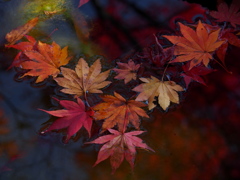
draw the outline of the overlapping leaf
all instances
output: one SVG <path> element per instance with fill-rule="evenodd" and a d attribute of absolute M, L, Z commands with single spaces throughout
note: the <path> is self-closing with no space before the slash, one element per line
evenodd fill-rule
<path fill-rule="evenodd" d="M 7 46 L 8 45 L 12 45 L 14 44 L 30 31 L 38 22 L 39 18 L 37 17 L 34 18 L 30 20 L 25 24 L 13 30 L 6 35 L 6 37 L 5 37 L 8 42 Z"/>
<path fill-rule="evenodd" d="M 36 50 L 35 46 L 37 42 L 32 36 L 25 35 L 25 36 L 28 41 L 29 42 L 21 42 L 17 44 L 11 45 L 6 46 L 9 47 L 14 48 L 20 50 L 20 51 L 16 56 L 14 59 L 14 60 L 9 68 L 9 69 L 13 67 L 18 67 L 23 61 L 30 60 L 24 53 L 26 51 L 30 51 L 35 49 Z"/>
<path fill-rule="evenodd" d="M 115 171 L 120 165 L 123 162 L 124 158 L 128 161 L 133 169 L 136 152 L 136 147 L 137 147 L 152 151 L 154 152 L 154 150 L 149 147 L 144 143 L 143 144 L 142 139 L 141 139 L 135 136 L 141 134 L 145 131 L 134 131 L 122 134 L 121 132 L 111 129 L 109 129 L 109 132 L 113 134 L 109 135 L 102 136 L 98 138 L 93 141 L 87 143 L 104 144 L 101 148 L 99 152 L 97 161 L 95 162 L 94 166 L 105 160 L 110 157 L 110 161 L 112 168 L 114 174 Z"/>
<path fill-rule="evenodd" d="M 227 21 L 225 22 L 230 22 L 233 27 L 236 27 L 236 25 L 240 25 L 240 11 L 239 13 L 240 5 L 240 1 L 238 0 L 233 0 L 233 1 L 229 8 L 227 4 L 227 3 L 224 2 L 218 5 L 218 11 L 212 11 L 211 10 L 210 15 L 215 18 L 217 22 L 222 22 Z"/>
<path fill-rule="evenodd" d="M 214 51 L 224 43 L 224 41 L 218 41 L 218 38 L 220 29 L 217 30 L 213 32 L 209 33 L 202 23 L 199 21 L 197 26 L 196 31 L 195 31 L 189 27 L 179 23 L 180 27 L 180 30 L 183 36 L 184 37 L 174 36 L 163 36 L 173 43 L 175 46 L 174 51 L 174 55 L 178 55 L 177 56 L 173 61 L 170 62 L 180 62 L 191 61 L 189 69 L 193 68 L 193 67 L 202 62 L 206 67 L 211 59 L 213 59 L 212 54 Z"/>
<path fill-rule="evenodd" d="M 29 61 L 25 61 L 21 63 L 21 68 L 30 70 L 21 77 L 28 76 L 38 76 L 36 83 L 42 82 L 44 80 L 50 76 L 56 77 L 60 72 L 59 67 L 68 64 L 70 57 L 68 57 L 68 55 L 67 46 L 62 49 L 59 45 L 54 42 L 50 45 L 39 41 L 37 45 L 37 50 L 25 51 L 24 54 L 30 59 Z"/>
<path fill-rule="evenodd" d="M 155 42 L 156 40 L 155 46 L 150 47 L 143 49 L 143 52 L 141 56 L 139 57 L 146 59 L 154 64 L 154 67 L 160 68 L 164 68 L 164 65 L 172 58 L 173 54 L 173 48 L 165 48 L 165 50 L 159 42 L 158 38 L 155 35 Z"/>
<path fill-rule="evenodd" d="M 223 32 L 222 30 L 221 37 L 220 37 L 223 41 L 224 39 L 226 43 L 222 44 L 217 50 L 216 53 L 219 59 L 220 59 L 224 66 L 225 66 L 225 58 L 227 50 L 229 46 L 229 44 L 237 47 L 240 47 L 240 39 L 236 36 L 232 30 L 224 30 Z"/>
<path fill-rule="evenodd" d="M 56 121 L 53 122 L 47 130 L 42 132 L 43 133 L 49 132 L 49 131 L 67 128 L 67 131 L 66 142 L 76 133 L 83 127 L 88 131 L 89 136 L 91 135 L 92 119 L 93 111 L 87 111 L 86 112 L 84 103 L 81 99 L 77 98 L 77 103 L 72 101 L 65 100 L 61 100 L 59 101 L 60 105 L 64 107 L 66 109 L 51 111 L 44 110 L 40 109 L 43 111 L 54 116 L 59 117 Z"/>
<path fill-rule="evenodd" d="M 179 91 L 183 91 L 184 89 L 179 85 L 178 85 L 173 81 L 161 81 L 158 79 L 152 76 L 150 77 L 152 78 L 141 78 L 139 79 L 145 83 L 139 85 L 132 90 L 141 93 L 137 96 L 136 101 L 148 101 L 148 106 L 150 111 L 152 109 L 156 106 L 154 103 L 155 98 L 157 95 L 158 99 L 158 104 L 165 110 L 167 109 L 170 104 L 170 101 L 174 103 L 179 103 L 179 97 L 177 92 Z"/>
<path fill-rule="evenodd" d="M 119 94 L 115 92 L 114 91 L 114 96 L 108 95 L 102 96 L 103 102 L 93 107 L 93 110 L 95 110 L 94 118 L 97 120 L 101 120 L 105 119 L 105 120 L 102 126 L 102 129 L 105 130 L 109 129 L 117 125 L 119 129 L 119 131 L 124 131 L 129 123 L 130 122 L 133 124 L 136 129 L 139 129 L 140 121 L 138 116 L 147 117 L 148 119 L 148 115 L 145 112 L 141 107 L 147 106 L 144 103 L 135 101 L 136 100 L 127 100 L 124 98 Z"/>
<path fill-rule="evenodd" d="M 137 72 L 140 66 L 140 64 L 137 64 L 137 65 L 131 60 L 129 60 L 128 63 L 123 63 L 117 62 L 118 65 L 120 69 L 114 68 L 113 70 L 119 74 L 116 77 L 115 75 L 115 79 L 124 79 L 124 83 L 126 84 L 132 80 L 136 80 L 137 74 Z"/>
<path fill-rule="evenodd" d="M 61 70 L 62 74 L 65 77 L 61 77 L 55 78 L 55 81 L 65 89 L 60 90 L 65 93 L 70 94 L 76 95 L 76 97 L 81 96 L 87 93 L 102 93 L 101 88 L 103 88 L 111 83 L 110 81 L 105 81 L 107 78 L 109 74 L 110 70 L 101 73 L 101 66 L 100 59 L 97 59 L 94 63 L 89 69 L 89 67 L 86 61 L 82 58 L 81 57 L 76 66 L 75 71 L 68 68 L 63 68 L 62 66 Z"/>
<path fill-rule="evenodd" d="M 206 85 L 204 79 L 200 76 L 206 75 L 214 71 L 213 69 L 207 68 L 203 66 L 199 66 L 193 67 L 190 71 L 189 68 L 189 63 L 183 66 L 182 67 L 184 72 L 182 74 L 181 72 L 181 76 L 185 79 L 184 80 L 187 88 L 188 86 L 191 81 L 195 81 L 204 85 Z"/>

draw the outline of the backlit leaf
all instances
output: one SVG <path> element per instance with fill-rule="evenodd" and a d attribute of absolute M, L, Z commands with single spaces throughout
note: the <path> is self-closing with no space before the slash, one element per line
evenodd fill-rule
<path fill-rule="evenodd" d="M 115 92 L 114 91 L 114 96 L 108 95 L 102 96 L 103 102 L 93 107 L 93 110 L 95 110 L 94 118 L 97 120 L 101 120 L 105 119 L 102 128 L 104 131 L 117 125 L 119 129 L 119 131 L 123 131 L 125 130 L 130 121 L 136 129 L 139 129 L 140 122 L 139 117 L 140 116 L 148 118 L 148 116 L 145 112 L 141 107 L 147 106 L 144 103 L 133 100 L 127 100 L 124 98 L 119 94 Z"/>
<path fill-rule="evenodd" d="M 68 68 L 63 68 L 62 66 L 61 70 L 62 74 L 65 77 L 59 77 L 55 78 L 55 81 L 61 86 L 65 88 L 61 90 L 61 91 L 67 94 L 71 94 L 76 95 L 76 97 L 84 95 L 86 93 L 102 93 L 101 88 L 103 88 L 111 83 L 110 81 L 105 81 L 107 78 L 109 74 L 110 70 L 101 73 L 101 66 L 100 59 L 97 59 L 94 63 L 89 69 L 89 67 L 86 61 L 82 58 L 80 58 L 77 65 L 76 66 L 75 71 Z"/>
<path fill-rule="evenodd" d="M 179 85 L 178 85 L 173 81 L 161 81 L 158 79 L 152 76 L 150 77 L 152 78 L 141 78 L 139 79 L 145 83 L 139 85 L 132 90 L 141 93 L 137 96 L 136 101 L 148 101 L 148 106 L 150 111 L 152 109 L 156 106 L 154 103 L 155 97 L 158 97 L 158 104 L 165 110 L 167 109 L 170 104 L 170 102 L 177 103 L 178 105 L 179 101 L 179 97 L 177 92 L 179 91 L 183 91 L 184 89 Z"/>
<path fill-rule="evenodd" d="M 134 162 L 136 154 L 136 147 L 137 147 L 155 152 L 154 151 L 154 150 L 149 147 L 144 143 L 141 141 L 143 140 L 135 136 L 144 133 L 144 131 L 134 131 L 126 133 L 122 133 L 113 129 L 109 129 L 110 134 L 112 135 L 108 135 L 102 136 L 88 143 L 103 144 L 104 144 L 101 148 L 99 152 L 97 161 L 95 162 L 94 166 L 105 160 L 110 157 L 110 161 L 112 168 L 114 174 L 115 171 L 120 165 L 123 162 L 124 158 L 128 161 L 132 168 L 134 167 Z"/>
<path fill-rule="evenodd" d="M 212 54 L 214 51 L 224 43 L 224 41 L 218 41 L 218 37 L 219 35 L 220 29 L 217 30 L 209 33 L 205 26 L 203 25 L 200 20 L 195 31 L 191 28 L 180 23 L 179 22 L 180 28 L 180 30 L 183 36 L 184 37 L 174 36 L 163 36 L 173 43 L 175 46 L 174 51 L 174 55 L 178 55 L 177 56 L 173 61 L 170 62 L 180 62 L 191 61 L 189 69 L 190 69 L 199 64 L 202 62 L 206 67 L 211 59 L 213 59 Z"/>
<path fill-rule="evenodd" d="M 93 111 L 86 111 L 84 103 L 81 99 L 77 98 L 77 103 L 72 101 L 65 100 L 61 100 L 59 101 L 60 105 L 64 107 L 65 109 L 60 110 L 50 111 L 39 109 L 41 110 L 59 118 L 50 125 L 48 129 L 42 132 L 43 133 L 49 132 L 49 131 L 67 128 L 67 136 L 65 141 L 68 142 L 69 139 L 83 127 L 88 131 L 89 136 L 89 138 L 91 134 L 92 120 Z"/>

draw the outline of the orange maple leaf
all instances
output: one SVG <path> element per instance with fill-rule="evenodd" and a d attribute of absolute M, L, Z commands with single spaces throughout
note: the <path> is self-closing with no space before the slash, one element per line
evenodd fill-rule
<path fill-rule="evenodd" d="M 123 63 L 117 62 L 118 65 L 120 69 L 114 68 L 113 70 L 119 74 L 116 77 L 115 75 L 115 79 L 124 79 L 124 83 L 126 84 L 132 80 L 136 80 L 136 73 L 140 66 L 140 64 L 135 65 L 135 63 L 131 60 L 129 60 L 128 63 Z"/>
<path fill-rule="evenodd" d="M 31 30 L 38 22 L 39 18 L 37 17 L 34 18 L 30 20 L 25 24 L 15 29 L 8 33 L 7 33 L 6 37 L 5 37 L 8 42 L 7 46 L 8 45 L 12 45 L 16 43 L 15 42 L 19 40 Z"/>
<path fill-rule="evenodd" d="M 180 28 L 180 30 L 183 36 L 184 37 L 174 36 L 166 36 L 168 35 L 163 36 L 173 43 L 175 46 L 174 51 L 174 55 L 178 56 L 173 60 L 170 62 L 180 62 L 191 61 L 189 69 L 193 68 L 193 67 L 202 62 L 206 67 L 211 59 L 213 59 L 212 54 L 216 49 L 222 45 L 225 41 L 218 41 L 218 38 L 220 29 L 217 30 L 209 33 L 205 26 L 199 21 L 199 22 L 195 31 L 191 28 L 180 23 L 179 22 Z"/>
<path fill-rule="evenodd" d="M 210 15 L 216 19 L 217 19 L 217 22 L 222 22 L 227 21 L 225 22 L 230 22 L 230 24 L 234 27 L 236 27 L 236 24 L 240 25 L 240 12 L 238 12 L 240 8 L 240 1 L 238 0 L 234 0 L 230 6 L 229 8 L 227 4 L 227 3 L 224 2 L 219 4 L 217 9 L 219 10 L 217 11 L 212 11 L 211 10 Z"/>
<path fill-rule="evenodd" d="M 139 129 L 140 121 L 138 116 L 146 117 L 149 118 L 149 117 L 141 107 L 147 106 L 144 103 L 135 101 L 136 100 L 127 100 L 124 98 L 119 94 L 115 92 L 114 91 L 114 96 L 108 95 L 102 96 L 103 102 L 93 107 L 93 108 L 96 112 L 93 117 L 97 120 L 101 120 L 105 119 L 105 120 L 102 127 L 104 131 L 115 126 L 116 124 L 119 128 L 119 131 L 124 131 L 129 122 L 131 122 L 136 129 Z"/>
<path fill-rule="evenodd" d="M 43 43 L 39 41 L 37 45 L 37 50 L 25 51 L 24 54 L 30 59 L 29 61 L 25 61 L 21 63 L 21 68 L 30 70 L 21 77 L 28 76 L 38 76 L 36 83 L 42 82 L 44 80 L 49 76 L 57 77 L 56 76 L 60 73 L 59 67 L 68 64 L 68 63 L 71 58 L 72 57 L 68 57 L 68 55 L 67 46 L 62 49 L 59 45 L 54 42 L 51 45 Z"/>
<path fill-rule="evenodd" d="M 177 91 L 183 91 L 184 89 L 179 85 L 178 85 L 173 81 L 161 81 L 158 79 L 152 76 L 150 77 L 152 78 L 141 78 L 139 79 L 145 83 L 139 85 L 132 90 L 141 93 L 137 96 L 136 101 L 148 101 L 148 106 L 150 111 L 152 109 L 156 106 L 153 101 L 154 101 L 156 96 L 158 96 L 158 103 L 165 111 L 170 104 L 170 101 L 174 103 L 179 103 L 179 97 Z"/>
<path fill-rule="evenodd" d="M 68 68 L 63 68 L 62 66 L 61 70 L 62 74 L 65 77 L 61 77 L 55 78 L 55 81 L 61 86 L 65 88 L 60 91 L 64 92 L 64 93 L 76 95 L 76 97 L 84 95 L 86 95 L 86 93 L 102 93 L 101 89 L 100 91 L 99 89 L 103 88 L 111 83 L 110 81 L 105 81 L 107 78 L 109 74 L 110 70 L 101 73 L 101 66 L 100 59 L 97 59 L 94 63 L 89 69 L 89 67 L 86 61 L 82 58 L 80 58 L 77 65 L 76 66 L 75 71 Z"/>

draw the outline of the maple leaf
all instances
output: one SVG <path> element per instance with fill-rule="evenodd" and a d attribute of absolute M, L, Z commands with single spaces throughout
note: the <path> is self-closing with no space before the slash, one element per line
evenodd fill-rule
<path fill-rule="evenodd" d="M 191 28 L 180 23 L 179 22 L 180 28 L 180 30 L 183 36 L 184 37 L 174 36 L 170 36 L 164 35 L 163 37 L 167 38 L 170 41 L 175 45 L 174 51 L 174 55 L 178 55 L 177 56 L 173 61 L 170 62 L 180 62 L 191 61 L 189 69 L 193 68 L 193 67 L 202 62 L 206 67 L 211 59 L 213 59 L 212 54 L 216 49 L 222 45 L 225 41 L 218 41 L 218 37 L 220 29 L 217 30 L 213 32 L 209 33 L 202 23 L 199 20 L 196 30 L 196 32 L 192 29 Z"/>
<path fill-rule="evenodd" d="M 49 111 L 41 109 L 39 109 L 43 111 L 54 116 L 59 117 L 59 118 L 50 125 L 48 129 L 42 132 L 43 133 L 49 132 L 49 131 L 67 128 L 67 135 L 65 141 L 66 142 L 68 142 L 71 137 L 72 136 L 76 133 L 83 127 L 86 129 L 90 138 L 91 133 L 92 121 L 93 110 L 86 111 L 85 108 L 84 102 L 79 98 L 77 98 L 77 103 L 72 101 L 66 100 L 59 100 L 60 105 L 66 109 L 51 111 Z"/>
<path fill-rule="evenodd" d="M 165 48 L 165 50 L 159 42 L 157 37 L 155 35 L 155 39 L 156 43 L 155 46 L 147 48 L 145 48 L 143 52 L 143 56 L 139 56 L 142 58 L 145 58 L 151 61 L 154 65 L 155 66 L 159 68 L 162 68 L 166 63 L 168 61 L 172 58 L 173 54 L 173 48 Z"/>
<path fill-rule="evenodd" d="M 79 3 L 78 8 L 89 2 L 91 0 L 79 0 Z"/>
<path fill-rule="evenodd" d="M 34 48 L 37 42 L 32 36 L 25 35 L 25 36 L 28 41 L 29 42 L 21 42 L 17 44 L 12 45 L 8 45 L 5 47 L 9 47 L 14 48 L 20 50 L 20 51 L 16 56 L 14 59 L 14 60 L 11 65 L 8 69 L 12 68 L 13 67 L 18 67 L 23 61 L 30 60 L 25 54 L 24 56 L 24 51 L 27 51 L 34 50 Z"/>
<path fill-rule="evenodd" d="M 193 67 L 190 71 L 189 68 L 189 63 L 187 64 L 183 66 L 182 66 L 184 73 L 181 73 L 181 75 L 184 79 L 186 86 L 187 88 L 189 84 L 192 80 L 200 83 L 204 85 L 206 85 L 205 82 L 202 77 L 199 77 L 205 75 L 206 75 L 214 71 L 213 69 L 210 69 L 203 66 L 197 66 Z"/>
<path fill-rule="evenodd" d="M 36 83 L 42 82 L 44 80 L 50 76 L 56 77 L 60 72 L 59 67 L 68 64 L 68 63 L 71 58 L 72 57 L 68 57 L 67 46 L 62 49 L 59 45 L 54 42 L 50 45 L 43 43 L 39 41 L 37 45 L 37 50 L 25 51 L 24 54 L 30 59 L 29 61 L 25 61 L 21 63 L 21 68 L 30 70 L 21 77 L 28 76 L 38 76 Z"/>
<path fill-rule="evenodd" d="M 234 45 L 232 46 L 240 47 L 240 39 L 238 39 L 238 37 L 234 34 L 233 34 L 232 30 L 224 30 L 223 32 L 222 30 L 221 37 L 220 37 L 223 41 L 224 39 L 226 43 L 223 44 L 217 49 L 216 54 L 223 64 L 225 67 L 225 58 L 226 54 L 229 44 Z"/>
<path fill-rule="evenodd" d="M 118 65 L 120 69 L 114 68 L 113 70 L 119 74 L 116 77 L 115 75 L 115 79 L 124 79 L 124 83 L 126 84 L 132 80 L 136 80 L 137 75 L 136 73 L 138 70 L 140 66 L 140 64 L 135 65 L 135 63 L 131 60 L 129 60 L 128 63 L 123 63 L 117 62 Z"/>
<path fill-rule="evenodd" d="M 105 119 L 104 123 L 103 124 L 101 129 L 106 130 L 115 126 L 116 124 L 119 128 L 119 131 L 125 131 L 126 127 L 130 121 L 133 124 L 136 129 L 139 129 L 140 121 L 138 116 L 149 118 L 149 117 L 141 107 L 147 106 L 144 103 L 135 101 L 136 100 L 127 100 L 124 98 L 119 94 L 115 92 L 114 91 L 114 96 L 108 95 L 102 96 L 102 98 L 104 102 L 96 105 L 92 109 L 96 111 L 94 115 L 94 119 L 96 120 L 100 120 Z"/>
<path fill-rule="evenodd" d="M 219 4 L 217 9 L 219 10 L 217 11 L 212 11 L 211 10 L 210 15 L 216 19 L 217 19 L 217 22 L 222 22 L 227 21 L 225 22 L 230 22 L 230 24 L 234 27 L 236 27 L 236 25 L 240 25 L 240 12 L 238 12 L 240 8 L 240 1 L 238 0 L 233 0 L 233 1 L 229 8 L 227 4 L 227 3 L 224 2 Z"/>
<path fill-rule="evenodd" d="M 149 147 L 144 143 L 143 144 L 142 139 L 141 139 L 135 136 L 141 134 L 146 131 L 134 131 L 126 133 L 122 133 L 113 129 L 108 129 L 108 131 L 112 134 L 108 135 L 102 136 L 92 141 L 87 143 L 88 144 L 92 143 L 99 144 L 104 144 L 101 148 L 99 152 L 97 160 L 94 165 L 95 166 L 101 162 L 105 160 L 110 157 L 110 161 L 112 168 L 112 173 L 116 172 L 115 171 L 120 165 L 123 162 L 124 158 L 128 161 L 132 168 L 134 167 L 134 163 L 136 152 L 136 147 L 137 147 L 152 151 L 154 152 L 154 150 Z"/>
<path fill-rule="evenodd" d="M 62 74 L 65 77 L 61 77 L 55 78 L 55 81 L 61 86 L 65 88 L 60 91 L 64 92 L 64 93 L 76 95 L 76 97 L 84 95 L 87 93 L 102 93 L 101 89 L 100 91 L 99 89 L 103 88 L 111 83 L 110 81 L 105 81 L 109 74 L 110 70 L 101 73 L 101 66 L 100 59 L 97 59 L 94 63 L 89 69 L 89 67 L 86 61 L 82 58 L 80 58 L 77 65 L 76 66 L 75 71 L 68 68 L 63 68 L 62 66 L 61 70 Z"/>
<path fill-rule="evenodd" d="M 148 106 L 150 111 L 152 109 L 156 106 L 153 102 L 155 97 L 158 96 L 158 103 L 165 111 L 170 104 L 170 101 L 174 103 L 179 103 L 179 97 L 177 93 L 177 91 L 183 91 L 184 89 L 179 85 L 178 85 L 173 81 L 161 81 L 158 79 L 152 76 L 150 77 L 152 78 L 141 78 L 139 79 L 145 83 L 143 84 L 141 84 L 134 88 L 133 91 L 140 92 L 140 93 L 135 100 L 138 101 L 148 101 Z"/>
<path fill-rule="evenodd" d="M 25 24 L 11 31 L 12 32 L 7 33 L 6 37 L 5 37 L 8 42 L 6 45 L 11 45 L 15 44 L 15 42 L 19 40 L 25 35 L 38 23 L 38 19 L 40 18 L 36 17 L 30 20 Z"/>

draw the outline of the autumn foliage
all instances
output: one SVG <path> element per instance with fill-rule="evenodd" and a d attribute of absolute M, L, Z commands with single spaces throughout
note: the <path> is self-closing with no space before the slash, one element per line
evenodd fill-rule
<path fill-rule="evenodd" d="M 85 144 L 102 144 L 95 164 L 95 166 L 109 157 L 113 172 L 120 166 L 125 158 L 133 168 L 137 148 L 153 151 L 142 139 L 136 136 L 143 133 L 141 124 L 141 120 L 145 118 L 149 118 L 148 110 L 156 109 L 164 112 L 170 110 L 173 106 L 182 102 L 182 98 L 185 93 L 192 82 L 197 82 L 201 84 L 206 85 L 205 81 L 203 76 L 215 71 L 215 64 L 219 64 L 228 72 L 225 62 L 226 53 L 229 46 L 235 46 L 240 47 L 240 41 L 237 27 L 240 21 L 239 4 L 237 0 L 235 0 L 229 8 L 226 3 L 219 4 L 218 11 L 210 11 L 208 23 L 200 20 L 192 24 L 178 22 L 177 24 L 180 29 L 174 34 L 168 34 L 155 35 L 156 44 L 155 48 L 149 48 L 137 53 L 126 61 L 123 60 L 115 63 L 114 68 L 102 71 L 103 67 L 101 63 L 104 59 L 98 58 L 91 64 L 85 56 L 77 59 L 74 67 L 67 66 L 70 60 L 75 58 L 69 57 L 68 47 L 61 48 L 57 43 L 53 42 L 50 44 L 35 40 L 33 37 L 26 35 L 36 24 L 37 19 L 28 22 L 20 28 L 15 35 L 15 30 L 7 35 L 8 44 L 7 48 L 14 48 L 20 50 L 10 67 L 17 67 L 25 72 L 20 78 L 27 76 L 37 77 L 36 83 L 42 82 L 52 76 L 52 80 L 64 95 L 70 99 L 61 99 L 57 100 L 63 109 L 55 110 L 41 110 L 57 118 L 54 122 L 49 123 L 41 133 L 46 133 L 62 129 L 66 137 L 65 143 L 69 141 L 83 127 L 88 133 L 89 137 L 97 137 L 92 132 L 92 124 L 95 123 L 101 126 L 101 130 L 96 139 Z M 111 85 L 115 80 L 122 86 L 130 91 L 129 95 L 122 94 L 116 89 L 111 89 Z M 22 41 L 16 44 L 15 43 L 24 36 L 29 41 Z M 79 7 L 89 1 L 80 0 Z M 95 94 L 95 100 L 93 97 L 89 98 L 91 94 Z M 16 37 L 9 40 L 9 35 Z M 221 22 L 225 22 L 224 26 Z M 26 29 L 22 30 L 24 26 Z M 31 26 L 28 25 L 32 22 Z"/>

